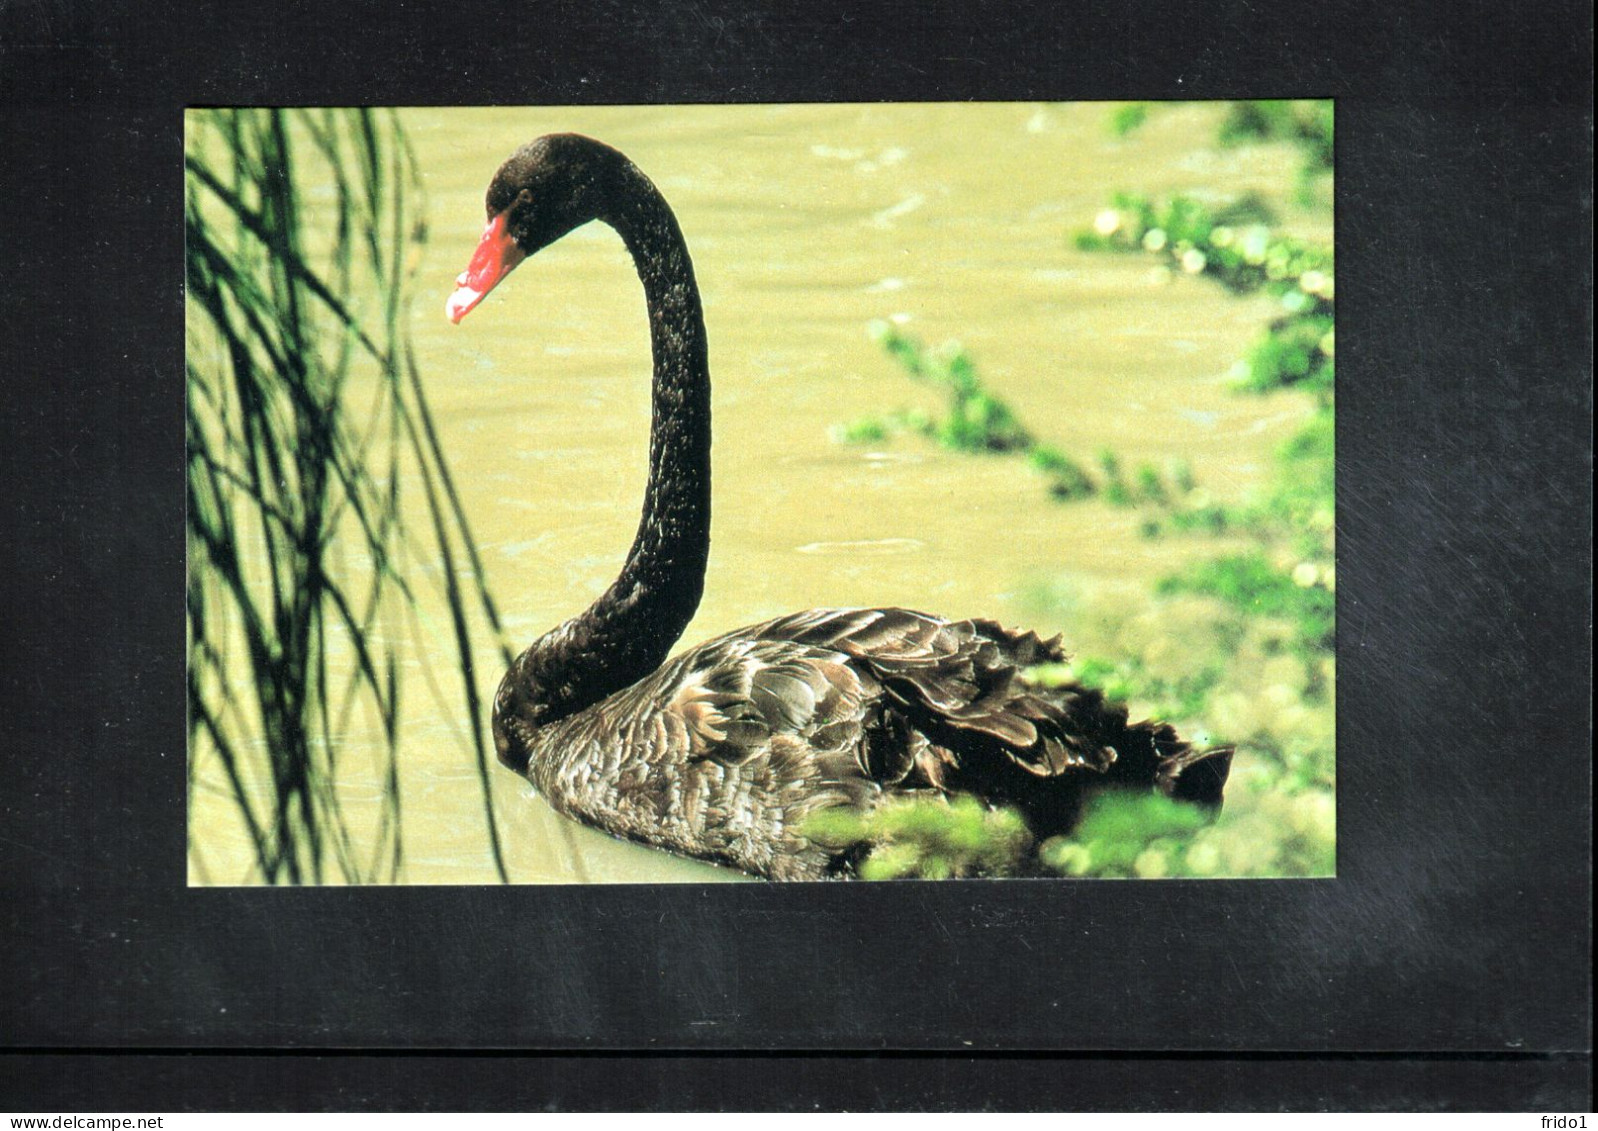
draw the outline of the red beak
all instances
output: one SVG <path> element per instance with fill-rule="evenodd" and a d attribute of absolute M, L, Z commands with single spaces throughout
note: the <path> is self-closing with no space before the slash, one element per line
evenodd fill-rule
<path fill-rule="evenodd" d="M 506 230 L 506 213 L 501 213 L 489 221 L 467 269 L 456 280 L 456 289 L 446 304 L 446 315 L 457 325 L 481 300 L 527 256 Z"/>

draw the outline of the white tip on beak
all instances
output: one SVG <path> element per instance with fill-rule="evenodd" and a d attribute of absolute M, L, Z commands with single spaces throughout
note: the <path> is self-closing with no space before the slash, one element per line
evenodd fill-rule
<path fill-rule="evenodd" d="M 446 304 L 446 314 L 452 323 L 458 324 L 486 295 L 486 291 L 478 291 L 462 284 L 451 295 Z"/>

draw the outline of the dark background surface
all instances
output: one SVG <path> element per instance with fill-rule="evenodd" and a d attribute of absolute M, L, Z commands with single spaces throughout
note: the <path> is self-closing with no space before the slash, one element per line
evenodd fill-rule
<path fill-rule="evenodd" d="M 0 1103 L 25 1112 L 129 1111 L 128 1098 L 162 1097 L 168 1110 L 636 1111 L 640 1110 L 833 1111 L 1183 1111 L 1371 1110 L 1434 1111 L 1579 1111 L 1587 1074 L 1584 1057 L 1380 1057 L 1372 1058 L 973 1055 L 969 1054 L 766 1055 L 486 1054 L 455 1058 L 425 1054 L 170 1054 L 24 1054 L 0 1057 Z"/>
<path fill-rule="evenodd" d="M 9 3 L 0 8 L 0 175 L 6 224 L 0 544 L 0 925 L 0 1094 L 58 1107 L 496 1106 L 637 1106 L 1505 1107 L 1587 1109 L 1590 1033 L 1591 6 L 1369 1 L 1293 7 L 1238 3 L 804 6 L 582 4 L 409 6 L 180 4 L 131 17 L 83 3 Z M 1232 97 L 1337 97 L 1339 306 L 1339 878 L 1334 881 L 190 891 L 184 885 L 182 107 L 198 103 L 395 104 Z M 478 1057 L 453 1068 L 435 1058 L 128 1056 L 111 1049 L 945 1050 L 940 1057 L 695 1058 L 698 1087 L 671 1088 L 680 1059 Z M 1302 1054 L 1309 1059 L 976 1057 L 997 1050 Z M 86 1046 L 103 1056 L 23 1055 Z"/>

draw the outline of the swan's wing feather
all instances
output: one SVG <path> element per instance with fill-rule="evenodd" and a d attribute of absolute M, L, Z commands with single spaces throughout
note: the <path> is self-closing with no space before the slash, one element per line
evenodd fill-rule
<path fill-rule="evenodd" d="M 1125 713 L 1116 714 L 1096 693 L 1073 687 L 1060 691 L 1041 688 L 1026 680 L 1027 667 L 1064 659 L 1059 639 L 1046 640 L 1029 631 L 1014 631 L 989 620 L 949 621 L 903 608 L 812 610 L 771 621 L 755 630 L 760 639 L 785 638 L 838 651 L 882 685 L 913 730 L 926 736 L 940 753 L 908 756 L 937 773 L 965 761 L 997 755 L 1035 776 L 1054 777 L 1072 770 L 1107 771 L 1119 753 L 1105 738 L 1125 727 Z"/>
<path fill-rule="evenodd" d="M 853 745 L 864 723 L 867 703 L 881 693 L 876 681 L 835 652 L 790 641 L 736 635 L 715 640 L 681 657 L 665 703 L 666 712 L 683 720 L 691 757 L 709 757 L 728 764 L 743 762 L 764 749 L 776 735 L 795 737 L 814 750 L 840 750 Z"/>

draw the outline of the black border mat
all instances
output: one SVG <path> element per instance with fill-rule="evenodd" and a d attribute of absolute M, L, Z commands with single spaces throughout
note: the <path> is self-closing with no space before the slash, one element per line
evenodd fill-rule
<path fill-rule="evenodd" d="M 13 1109 L 52 1115 L 61 1110 L 132 1112 L 155 1096 L 168 1111 L 640 1111 L 1037 1111 L 1068 1107 L 1074 1111 L 1278 1111 L 1282 1110 L 1539 1111 L 1566 1113 L 1584 1109 L 1588 1067 L 1581 1057 L 1227 1057 L 972 1055 L 573 1055 L 213 1054 L 0 1056 L 0 1094 Z"/>

